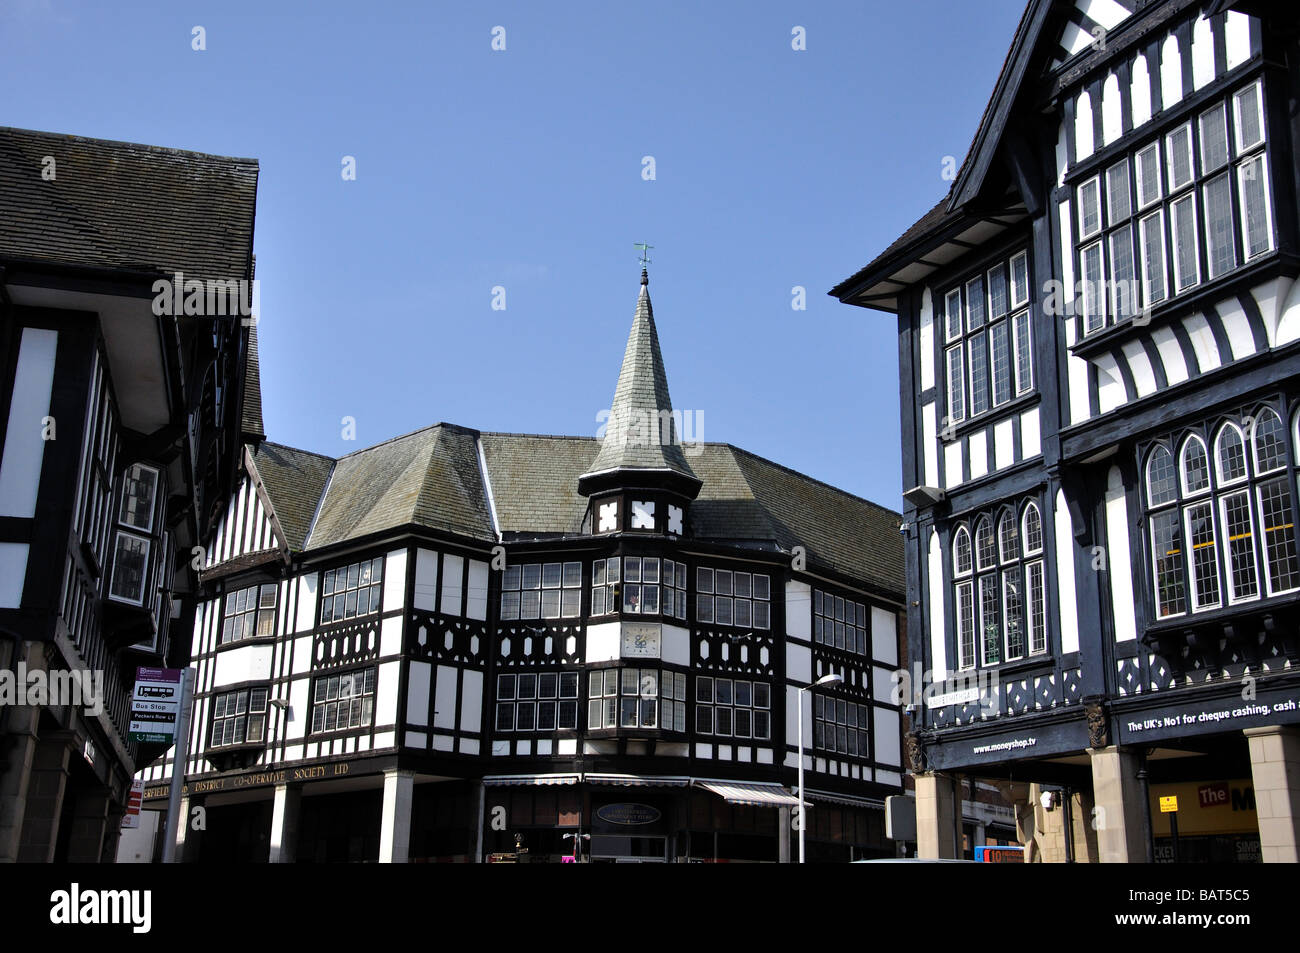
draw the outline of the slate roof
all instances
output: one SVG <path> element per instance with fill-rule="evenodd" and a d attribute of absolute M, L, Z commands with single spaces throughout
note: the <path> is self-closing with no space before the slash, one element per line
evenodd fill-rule
<path fill-rule="evenodd" d="M 29 173 L 0 175 L 0 258 L 151 273 L 185 272 L 188 277 L 241 278 L 250 275 L 258 168 L 257 161 L 29 130 L 0 127 L 0 167 Z M 42 177 L 46 156 L 53 158 L 54 179 Z"/>
<path fill-rule="evenodd" d="M 291 549 L 295 551 L 302 550 L 320 499 L 336 462 L 329 457 L 269 442 L 262 442 L 252 454 L 254 465 L 257 469 Z"/>
<path fill-rule="evenodd" d="M 308 552 L 408 526 L 424 527 L 483 542 L 580 536 L 588 502 L 578 487 L 583 476 L 609 469 L 669 468 L 702 488 L 690 508 L 689 535 L 694 539 L 773 551 L 805 547 L 811 566 L 819 564 L 871 583 L 901 600 L 905 590 L 900 515 L 728 444 L 678 445 L 642 447 L 608 439 L 482 432 L 444 422 L 335 459 L 264 441 L 252 455 L 293 551 Z M 644 274 L 643 282 L 616 393 L 614 413 L 672 409 Z"/>
<path fill-rule="evenodd" d="M 500 530 L 506 539 L 579 535 L 587 502 L 577 491 L 577 478 L 587 470 L 601 447 L 595 438 L 478 432 L 449 424 L 440 424 L 340 458 L 329 475 L 330 458 L 263 442 L 254 458 L 294 551 L 312 550 L 409 524 L 456 533 L 480 541 L 496 542 L 474 438 L 480 438 Z M 810 561 L 874 583 L 902 597 L 905 584 L 899 514 L 728 444 L 704 443 L 688 459 L 704 486 L 690 509 L 690 532 L 694 539 L 767 549 L 805 547 Z M 302 526 L 309 522 L 324 489 L 316 524 L 304 546 Z"/>
<path fill-rule="evenodd" d="M 474 431 L 452 425 L 440 424 L 340 458 L 321 502 L 318 517 L 308 539 L 308 548 L 316 548 L 412 523 L 481 540 L 496 540 L 478 462 Z"/>
<path fill-rule="evenodd" d="M 578 491 L 577 476 L 588 471 L 601 447 L 595 438 L 484 433 L 481 439 L 500 530 L 503 534 L 536 535 L 575 533 L 580 531 L 587 501 Z"/>
<path fill-rule="evenodd" d="M 241 411 L 241 431 L 245 439 L 260 440 L 265 438 L 260 383 L 260 362 L 258 348 L 257 326 L 254 322 L 249 329 L 248 345 L 245 364 L 244 389 Z"/>
<path fill-rule="evenodd" d="M 671 470 L 694 481 L 696 477 L 683 452 L 671 414 L 672 407 L 664 365 L 648 290 L 648 277 L 643 269 L 637 305 L 606 427 L 606 432 L 595 460 L 591 462 L 588 475 L 621 470 Z M 660 421 L 668 422 L 667 434 L 660 429 Z"/>

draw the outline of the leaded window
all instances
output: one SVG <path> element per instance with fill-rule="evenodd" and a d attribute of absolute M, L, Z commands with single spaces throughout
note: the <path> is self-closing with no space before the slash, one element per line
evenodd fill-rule
<path fill-rule="evenodd" d="M 578 672 L 545 672 L 503 673 L 497 676 L 497 686 L 495 727 L 497 732 L 535 732 L 570 731 L 577 729 L 578 685 Z"/>
<path fill-rule="evenodd" d="M 258 687 L 217 694 L 213 701 L 210 748 L 258 743 L 263 741 L 268 703 L 268 688 Z"/>
<path fill-rule="evenodd" d="M 224 615 L 220 639 L 220 645 L 251 638 L 274 636 L 278 587 L 274 584 L 265 584 L 227 592 L 224 601 Z"/>
<path fill-rule="evenodd" d="M 1000 261 L 944 294 L 944 315 L 947 424 L 954 424 L 996 408 L 1033 389 L 1031 326 L 1029 306 L 1029 277 L 1027 253 L 1021 251 L 1007 260 Z"/>
<path fill-rule="evenodd" d="M 819 589 L 813 589 L 813 635 L 816 643 L 861 655 L 868 655 L 868 634 L 867 607 L 862 603 Z"/>
<path fill-rule="evenodd" d="M 695 725 L 696 734 L 765 741 L 771 738 L 771 688 L 768 682 L 726 677 L 696 676 Z"/>
<path fill-rule="evenodd" d="M 755 629 L 771 629 L 771 584 L 770 575 L 704 567 L 697 567 L 696 590 L 697 621 Z"/>
<path fill-rule="evenodd" d="M 1018 511 L 1007 505 L 996 513 L 975 518 L 973 553 L 970 529 L 965 522 L 955 530 L 953 540 L 954 600 L 958 669 L 969 669 L 981 665 L 987 666 L 1047 652 L 1045 569 L 1043 559 L 1044 536 L 1038 505 L 1029 501 Z"/>
<path fill-rule="evenodd" d="M 383 557 L 375 557 L 325 572 L 322 581 L 321 624 L 377 613 L 380 609 L 381 588 L 383 573 Z"/>
<path fill-rule="evenodd" d="M 1145 474 L 1147 530 L 1157 620 L 1241 603 L 1300 589 L 1300 564 L 1297 559 L 1292 494 L 1287 471 L 1286 435 L 1280 415 L 1268 406 L 1251 415 L 1221 422 L 1213 432 L 1212 455 L 1207 453 L 1205 438 L 1196 432 L 1180 434 L 1152 446 L 1146 455 Z M 1173 446 L 1179 447 L 1175 475 Z"/>
<path fill-rule="evenodd" d="M 666 670 L 627 667 L 598 670 L 589 672 L 588 729 L 640 728 L 684 732 L 686 728 L 686 675 Z"/>
<path fill-rule="evenodd" d="M 501 620 L 577 618 L 581 608 L 582 563 L 575 561 L 507 565 L 502 577 Z"/>
<path fill-rule="evenodd" d="M 1200 285 L 1205 278 L 1215 279 L 1274 248 L 1261 82 L 1254 81 L 1226 98 L 1213 102 L 1200 113 L 1075 187 L 1077 272 L 1084 283 L 1078 308 L 1084 333 L 1093 333 Z"/>
<path fill-rule="evenodd" d="M 357 729 L 370 727 L 373 721 L 377 674 L 377 668 L 370 667 L 350 672 L 317 678 L 314 687 L 311 727 L 311 733 L 315 733 Z"/>
<path fill-rule="evenodd" d="M 813 746 L 827 752 L 851 757 L 868 758 L 870 753 L 869 740 L 869 706 L 852 700 L 818 692 L 813 694 Z"/>

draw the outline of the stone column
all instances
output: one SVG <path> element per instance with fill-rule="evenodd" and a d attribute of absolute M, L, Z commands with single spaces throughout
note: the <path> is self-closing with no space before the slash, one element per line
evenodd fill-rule
<path fill-rule="evenodd" d="M 1278 725 L 1244 730 L 1250 754 L 1261 847 L 1261 860 L 1266 863 L 1300 863 L 1300 727 Z"/>
<path fill-rule="evenodd" d="M 34 706 L 15 706 L 0 709 L 0 863 L 12 863 L 18 860 L 32 770 L 38 741 L 36 731 L 40 709 Z"/>
<path fill-rule="evenodd" d="M 919 858 L 940 859 L 959 859 L 959 844 L 956 840 L 955 826 L 960 808 L 954 789 L 954 779 L 948 776 L 932 772 L 915 775 L 915 784 L 917 840 L 917 853 Z"/>
<path fill-rule="evenodd" d="M 384 863 L 408 863 L 409 854 L 415 771 L 393 769 L 384 772 L 383 803 L 382 807 L 379 862 Z"/>
<path fill-rule="evenodd" d="M 1100 863 L 1146 863 L 1146 814 L 1148 807 L 1144 799 L 1141 783 L 1138 779 L 1139 759 L 1135 753 L 1117 746 L 1101 749 L 1088 749 L 1092 770 L 1097 852 Z"/>
<path fill-rule="evenodd" d="M 69 774 L 69 759 L 71 734 L 65 731 L 52 731 L 40 737 L 36 745 L 27 790 L 27 800 L 19 849 L 19 861 L 26 863 L 53 863 L 58 836 L 58 831 Z"/>
<path fill-rule="evenodd" d="M 87 785 L 76 793 L 68 842 L 67 859 L 68 863 L 99 863 L 101 859 L 110 801 L 109 793 L 96 783 Z"/>
<path fill-rule="evenodd" d="M 116 857 L 122 829 L 122 824 L 126 810 L 126 805 L 118 802 L 109 802 L 107 818 L 104 834 L 104 842 L 101 857 L 101 863 L 116 863 Z"/>
<path fill-rule="evenodd" d="M 295 863 L 302 790 L 298 785 L 278 784 L 275 788 L 270 842 L 269 863 Z"/>

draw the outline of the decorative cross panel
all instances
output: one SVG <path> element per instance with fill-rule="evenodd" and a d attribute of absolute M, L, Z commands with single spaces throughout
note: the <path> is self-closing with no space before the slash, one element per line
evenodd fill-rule
<path fill-rule="evenodd" d="M 380 624 L 378 618 L 371 618 L 316 633 L 313 638 L 312 668 L 316 670 L 329 669 L 377 658 L 379 654 L 379 632 Z"/>
<path fill-rule="evenodd" d="M 713 671 L 773 675 L 774 639 L 770 633 L 723 628 L 710 630 L 692 630 L 694 665 L 698 668 Z"/>
<path fill-rule="evenodd" d="M 579 641 L 581 626 L 577 624 L 551 625 L 531 624 L 524 622 L 498 627 L 497 659 L 501 665 L 568 665 L 581 663 Z"/>

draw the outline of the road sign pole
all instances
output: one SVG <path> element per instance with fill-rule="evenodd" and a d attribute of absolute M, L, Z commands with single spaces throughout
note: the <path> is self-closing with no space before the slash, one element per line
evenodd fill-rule
<path fill-rule="evenodd" d="M 179 710 L 177 716 L 174 753 L 165 828 L 162 863 L 176 863 L 176 844 L 179 828 L 178 824 L 182 789 L 188 754 L 188 741 L 195 673 L 195 669 L 191 667 L 184 670 L 181 681 L 181 694 Z"/>

